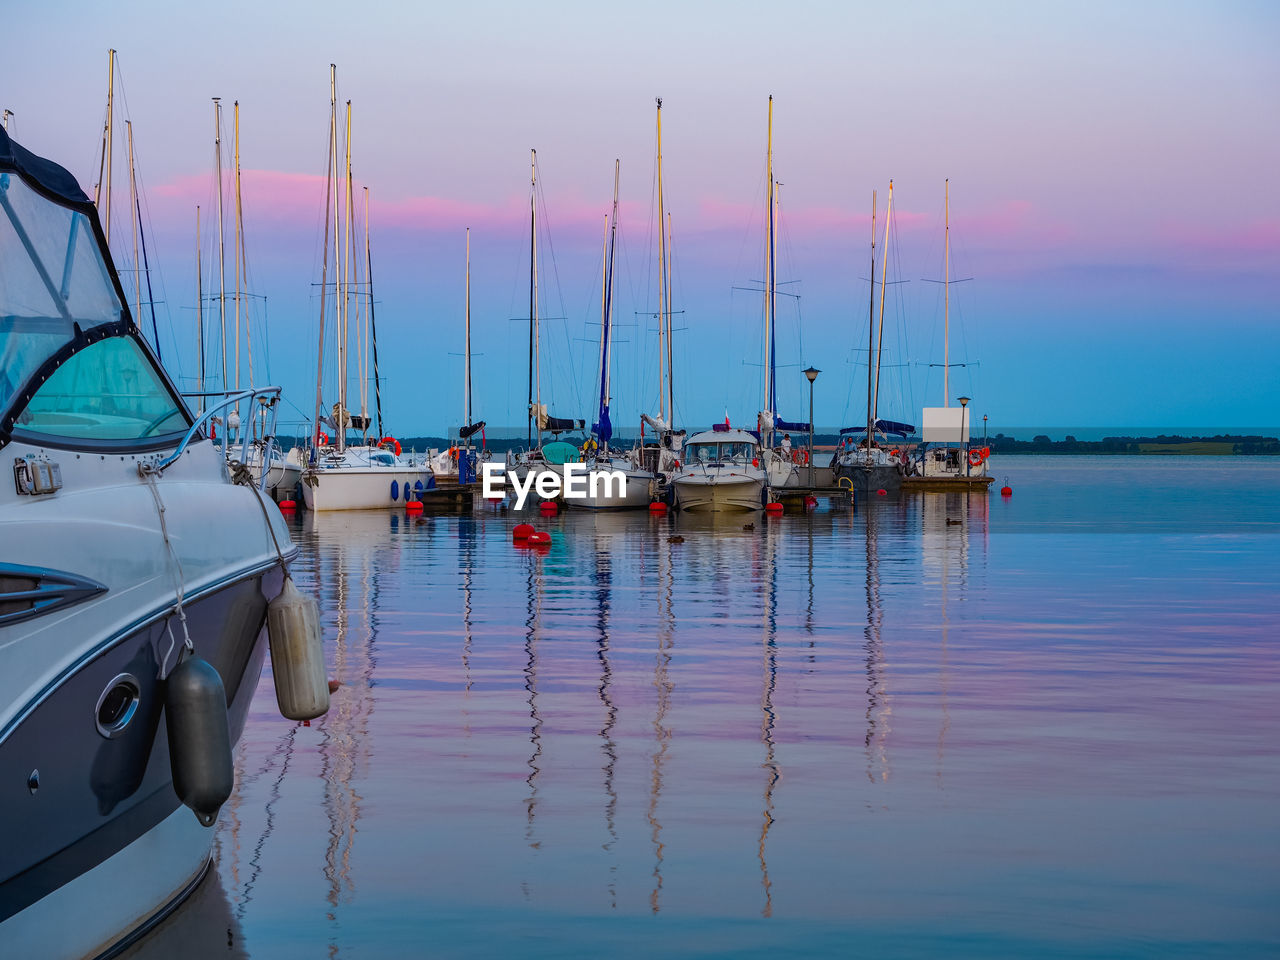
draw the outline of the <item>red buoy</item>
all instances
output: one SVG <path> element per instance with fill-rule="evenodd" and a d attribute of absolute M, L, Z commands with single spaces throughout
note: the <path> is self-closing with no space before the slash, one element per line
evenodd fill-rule
<path fill-rule="evenodd" d="M 520 523 L 513 528 L 512 535 L 514 541 L 526 541 L 530 536 L 536 532 L 532 524 L 525 523 Z"/>
<path fill-rule="evenodd" d="M 533 532 L 527 539 L 527 543 L 531 546 L 549 546 L 552 540 L 550 532 Z"/>
<path fill-rule="evenodd" d="M 544 516 L 555 515 L 558 511 L 558 504 L 554 501 L 543 501 L 540 505 L 539 509 Z"/>
<path fill-rule="evenodd" d="M 882 488 L 877 490 L 877 494 L 881 496 L 885 496 L 887 495 L 887 491 Z"/>
<path fill-rule="evenodd" d="M 278 503 L 278 508 L 283 512 L 287 512 L 295 510 L 297 505 L 295 501 L 290 499 L 291 500 L 285 500 Z"/>
<path fill-rule="evenodd" d="M 781 502 L 773 501 L 766 504 L 765 509 L 768 514 L 780 514 L 784 511 L 784 507 Z"/>
<path fill-rule="evenodd" d="M 421 513 L 424 508 L 421 501 L 410 501 L 405 504 L 406 513 Z"/>
<path fill-rule="evenodd" d="M 667 506 L 664 502 L 658 501 L 651 502 L 648 509 L 651 514 L 665 514 L 667 511 Z"/>
<path fill-rule="evenodd" d="M 1011 487 L 1007 485 L 1001 488 L 1001 495 L 1006 497 L 1012 495 L 1012 491 Z"/>

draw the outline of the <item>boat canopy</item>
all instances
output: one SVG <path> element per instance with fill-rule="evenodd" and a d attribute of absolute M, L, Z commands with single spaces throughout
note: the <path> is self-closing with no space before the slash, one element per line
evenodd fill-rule
<path fill-rule="evenodd" d="M 774 431 L 807 433 L 811 429 L 809 423 L 793 422 L 783 420 L 779 418 L 775 420 Z"/>
<path fill-rule="evenodd" d="M 875 432 L 887 435 L 906 438 L 914 433 L 916 429 L 914 425 L 889 420 L 877 419 L 875 423 Z M 840 430 L 840 435 L 857 435 L 866 433 L 866 427 L 864 426 L 848 427 Z"/>
<path fill-rule="evenodd" d="M 0 129 L 0 447 L 16 433 L 73 440 L 76 447 L 130 443 L 160 447 L 162 438 L 190 424 L 188 412 L 134 325 L 92 203 L 66 169 L 23 148 Z"/>
<path fill-rule="evenodd" d="M 749 443 L 754 444 L 758 443 L 758 437 L 753 433 L 737 429 L 724 429 L 722 425 L 717 425 L 710 431 L 705 431 L 692 436 L 686 441 L 686 445 L 721 443 Z"/>
<path fill-rule="evenodd" d="M 479 421 L 463 427 L 459 431 L 459 439 L 466 439 L 485 428 L 485 421 Z"/>
<path fill-rule="evenodd" d="M 541 450 L 544 461 L 549 464 L 560 465 L 571 462 L 577 462 L 581 459 L 578 448 L 573 444 L 561 441 L 555 441 L 543 445 Z"/>

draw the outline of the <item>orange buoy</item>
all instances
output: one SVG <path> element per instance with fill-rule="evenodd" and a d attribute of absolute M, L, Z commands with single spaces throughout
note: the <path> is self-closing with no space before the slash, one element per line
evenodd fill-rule
<path fill-rule="evenodd" d="M 877 494 L 881 496 L 883 496 L 887 495 L 887 491 L 882 488 L 877 490 Z"/>
<path fill-rule="evenodd" d="M 1012 495 L 1012 491 L 1011 487 L 1006 485 L 1001 488 L 1001 495 L 1007 497 Z"/>
<path fill-rule="evenodd" d="M 772 501 L 767 503 L 765 507 L 766 512 L 770 514 L 780 514 L 785 510 L 782 502 Z"/>
<path fill-rule="evenodd" d="M 281 501 L 278 504 L 278 508 L 283 512 L 287 512 L 295 510 L 297 505 L 295 501 L 291 499 L 287 500 Z"/>
<path fill-rule="evenodd" d="M 547 515 L 553 515 L 558 513 L 558 504 L 554 501 L 543 501 L 540 505 L 539 509 L 542 514 Z"/>
<path fill-rule="evenodd" d="M 663 502 L 660 501 L 650 502 L 648 509 L 651 514 L 665 514 L 667 511 L 667 505 Z"/>
<path fill-rule="evenodd" d="M 549 546 L 552 539 L 550 533 L 546 532 L 535 532 L 528 537 L 527 542 L 530 546 Z"/>
<path fill-rule="evenodd" d="M 512 535 L 514 541 L 525 541 L 536 531 L 532 524 L 525 523 L 520 523 L 513 528 Z"/>

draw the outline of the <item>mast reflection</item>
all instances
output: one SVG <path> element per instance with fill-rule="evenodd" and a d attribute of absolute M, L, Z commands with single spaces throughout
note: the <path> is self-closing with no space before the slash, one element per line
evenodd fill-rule
<path fill-rule="evenodd" d="M 663 784 L 663 765 L 669 749 L 672 733 L 666 722 L 673 685 L 669 676 L 674 630 L 673 597 L 674 584 L 673 579 L 671 543 L 659 534 L 658 557 L 658 647 L 655 655 L 654 678 L 653 683 L 657 693 L 657 704 L 653 727 L 657 747 L 652 755 L 651 789 L 647 817 L 651 832 L 650 837 L 654 849 L 653 886 L 649 899 L 651 912 L 656 915 L 661 909 L 660 899 L 664 853 L 661 822 L 658 818 L 659 801 Z"/>

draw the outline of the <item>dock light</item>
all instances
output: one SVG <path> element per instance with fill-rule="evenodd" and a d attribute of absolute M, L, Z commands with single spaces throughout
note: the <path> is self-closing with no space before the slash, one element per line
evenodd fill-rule
<path fill-rule="evenodd" d="M 814 382 L 821 371 L 811 366 L 803 371 L 810 384 L 810 406 L 808 459 L 809 482 L 808 486 L 812 490 L 814 486 L 813 465 L 814 427 L 813 404 L 813 388 Z"/>
<path fill-rule="evenodd" d="M 962 396 L 957 398 L 962 408 L 962 414 L 961 437 L 965 450 L 965 476 L 969 477 L 968 448 L 968 444 L 966 439 L 965 421 L 967 405 L 971 398 L 966 396 Z"/>

